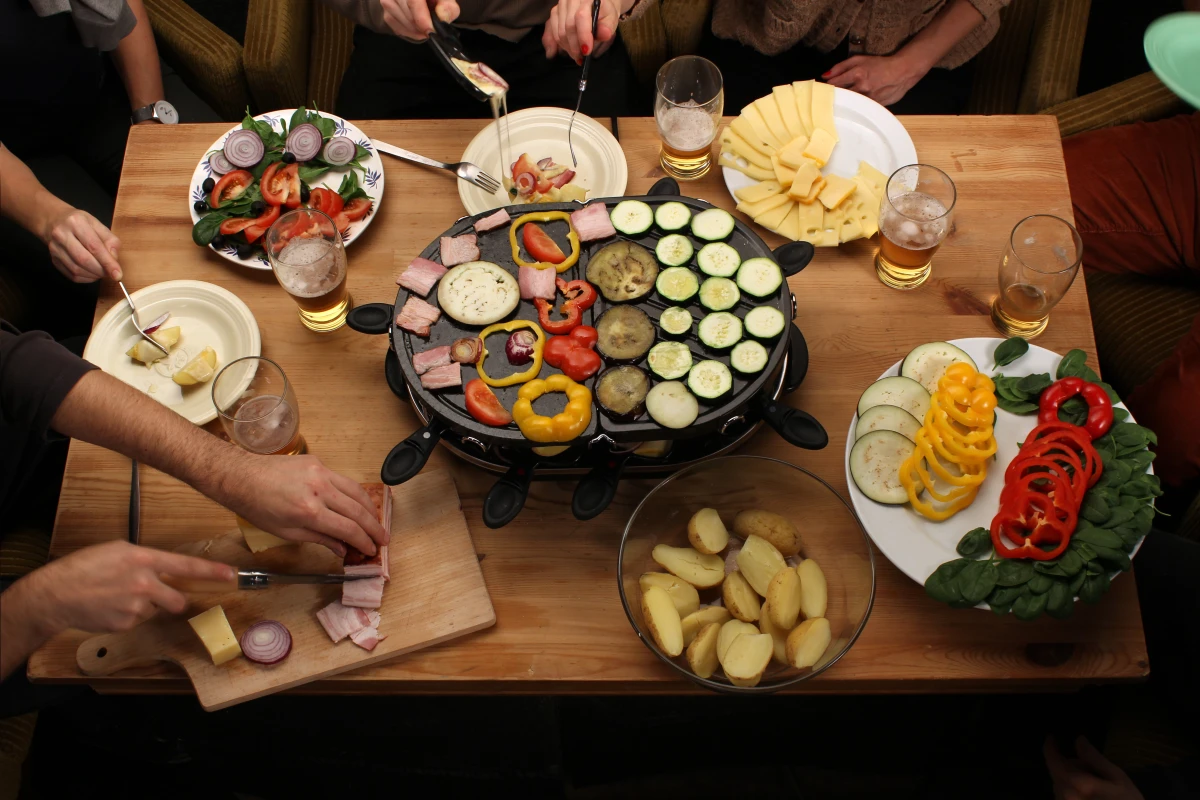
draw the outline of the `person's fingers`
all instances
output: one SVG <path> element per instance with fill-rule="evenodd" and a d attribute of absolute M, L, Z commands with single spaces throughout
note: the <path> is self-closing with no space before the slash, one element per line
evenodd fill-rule
<path fill-rule="evenodd" d="M 1047 735 L 1043 745 L 1043 753 L 1047 768 L 1051 776 L 1056 782 L 1069 777 L 1070 770 L 1052 737 Z"/>
<path fill-rule="evenodd" d="M 276 531 L 277 535 L 290 541 L 316 543 L 326 547 L 340 557 L 344 557 L 347 551 L 346 545 L 337 539 L 307 528 L 288 528 Z"/>
<path fill-rule="evenodd" d="M 147 548 L 141 548 L 145 562 L 157 573 L 183 578 L 202 580 L 232 580 L 236 573 L 235 568 L 227 564 L 203 558 Z"/>
<path fill-rule="evenodd" d="M 357 520 L 377 544 L 387 544 L 390 539 L 390 531 L 385 530 L 378 518 L 375 505 L 361 484 L 337 473 L 331 473 L 331 482 L 336 490 L 347 496 L 349 501 L 361 511 L 355 513 L 352 518 Z"/>
<path fill-rule="evenodd" d="M 590 4 L 581 4 L 575 14 L 573 34 L 578 45 L 578 51 L 581 56 L 585 56 L 589 54 L 594 46 L 592 32 Z"/>
<path fill-rule="evenodd" d="M 854 56 L 842 61 L 835 65 L 821 77 L 828 78 L 835 77 L 844 73 L 850 69 L 862 63 L 863 59 L 861 56 Z"/>
<path fill-rule="evenodd" d="M 439 20 L 446 23 L 451 23 L 460 15 L 460 8 L 455 0 L 437 0 L 435 7 L 435 12 Z"/>
<path fill-rule="evenodd" d="M 433 30 L 430 5 L 426 0 L 407 0 L 407 10 L 409 17 L 409 23 L 412 29 L 411 34 L 424 41 Z"/>
<path fill-rule="evenodd" d="M 367 555 L 374 555 L 377 551 L 377 545 L 358 523 L 326 506 L 319 511 L 314 520 L 307 526 L 315 532 L 321 533 L 343 542 Z"/>
<path fill-rule="evenodd" d="M 103 271 L 102 276 L 108 276 L 116 280 L 121 279 L 121 268 L 100 235 L 101 230 L 108 230 L 97 220 L 89 216 L 76 222 L 75 229 L 77 237 L 99 264 Z"/>
<path fill-rule="evenodd" d="M 1102 755 L 1090 742 L 1087 738 L 1080 736 L 1076 741 L 1076 751 L 1085 766 L 1101 777 L 1114 781 L 1122 781 L 1126 779 L 1127 775 L 1122 769 Z"/>
<path fill-rule="evenodd" d="M 160 580 L 153 578 L 145 588 L 145 594 L 156 607 L 163 609 L 172 614 L 181 614 L 186 610 L 189 604 L 185 594 L 165 584 Z"/>
<path fill-rule="evenodd" d="M 852 69 L 834 77 L 829 78 L 827 82 L 831 85 L 843 88 L 854 88 L 858 83 L 862 76 L 862 70 L 859 68 L 852 68 Z"/>
<path fill-rule="evenodd" d="M 72 235 L 68 234 L 60 244 L 64 251 L 66 256 L 75 266 L 75 282 L 92 282 L 104 276 L 103 269 L 92 254 Z"/>
<path fill-rule="evenodd" d="M 354 528 L 362 530 L 367 537 L 370 544 L 370 550 L 355 546 L 356 548 L 372 556 L 378 549 L 378 544 L 369 531 L 378 529 L 378 523 L 374 523 L 370 514 L 366 513 L 357 503 L 339 492 L 335 492 L 327 498 L 327 506 L 330 511 L 351 523 Z"/>
<path fill-rule="evenodd" d="M 542 41 L 547 59 L 552 59 L 557 55 L 558 51 L 557 42 L 553 34 L 553 20 L 556 9 L 551 11 L 551 16 L 544 28 Z"/>
<path fill-rule="evenodd" d="M 69 258 L 61 247 L 57 243 L 52 242 L 49 248 L 52 263 L 65 277 L 74 282 L 79 282 L 78 272 L 74 264 Z"/>

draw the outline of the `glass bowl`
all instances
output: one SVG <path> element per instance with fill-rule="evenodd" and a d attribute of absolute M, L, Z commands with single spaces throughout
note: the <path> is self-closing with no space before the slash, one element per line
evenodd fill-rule
<path fill-rule="evenodd" d="M 694 682 L 715 691 L 746 694 L 769 693 L 811 678 L 827 670 L 847 652 L 864 629 L 872 607 L 875 590 L 874 556 L 867 535 L 849 505 L 831 486 L 807 470 L 784 461 L 756 456 L 732 456 L 713 459 L 682 470 L 662 481 L 638 505 L 624 531 L 619 554 L 618 579 L 622 605 L 638 637 L 658 658 Z M 772 659 L 757 687 L 733 686 L 719 669 L 710 679 L 700 678 L 689 669 L 684 654 L 674 659 L 658 649 L 643 618 L 639 577 L 646 572 L 666 572 L 651 558 L 652 549 L 659 544 L 688 547 L 687 524 L 694 512 L 706 507 L 716 509 L 731 532 L 731 545 L 737 541 L 732 532 L 733 517 L 740 511 L 753 508 L 773 512 L 793 521 L 802 538 L 802 557 L 815 559 L 824 572 L 828 586 L 827 618 L 831 628 L 831 644 L 813 668 L 797 669 Z M 702 606 L 721 600 L 720 586 L 699 591 Z"/>

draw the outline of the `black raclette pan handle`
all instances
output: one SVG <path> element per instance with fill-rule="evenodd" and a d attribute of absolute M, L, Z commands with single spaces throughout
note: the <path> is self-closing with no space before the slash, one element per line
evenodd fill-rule
<path fill-rule="evenodd" d="M 355 307 L 348 313 L 346 323 L 354 330 L 361 333 L 375 335 L 388 333 L 391 327 L 394 308 L 393 304 L 379 303 L 372 303 Z"/>
<path fill-rule="evenodd" d="M 764 420 L 786 441 L 795 446 L 812 450 L 820 450 L 828 445 L 828 434 L 820 423 L 809 414 L 774 400 L 764 398 L 760 403 L 760 411 Z"/>
<path fill-rule="evenodd" d="M 572 513 L 577 520 L 586 521 L 594 518 L 608 508 L 615 496 L 622 472 L 632 452 L 616 454 L 608 453 L 600 463 L 585 475 L 577 486 L 572 499 Z"/>
<path fill-rule="evenodd" d="M 809 242 L 790 242 L 775 249 L 773 253 L 776 261 L 786 277 L 791 277 L 803 270 L 812 260 L 815 254 L 815 247 Z"/>
<path fill-rule="evenodd" d="M 663 196 L 676 197 L 681 195 L 679 183 L 674 178 L 668 177 L 663 177 L 656 182 L 647 192 L 647 196 Z"/>
<path fill-rule="evenodd" d="M 488 528 L 495 529 L 503 527 L 515 519 L 522 510 L 526 501 L 534 471 L 534 463 L 526 461 L 517 461 L 489 491 L 484 500 L 482 515 L 485 524 Z"/>
<path fill-rule="evenodd" d="M 416 476 L 423 468 L 445 429 L 444 424 L 436 418 L 424 427 L 417 430 L 406 439 L 395 446 L 386 457 L 380 472 L 381 481 L 390 486 L 398 485 Z"/>

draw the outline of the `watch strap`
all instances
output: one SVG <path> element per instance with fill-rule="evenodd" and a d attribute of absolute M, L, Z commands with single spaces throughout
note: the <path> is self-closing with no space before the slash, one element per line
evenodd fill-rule
<path fill-rule="evenodd" d="M 131 124 L 137 124 L 155 118 L 156 114 L 155 102 L 134 110 L 131 115 Z"/>

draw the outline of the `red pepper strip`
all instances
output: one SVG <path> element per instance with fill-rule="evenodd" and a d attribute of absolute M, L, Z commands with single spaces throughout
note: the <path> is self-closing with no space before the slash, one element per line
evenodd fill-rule
<path fill-rule="evenodd" d="M 1026 557 L 1043 560 L 1055 557 L 1066 549 L 1077 520 L 1072 504 L 1066 507 L 1060 504 L 1063 489 L 1070 492 L 1064 481 L 1059 480 L 1059 484 L 1052 496 L 1032 488 L 1025 489 L 1010 497 L 993 520 L 991 531 L 994 545 L 999 553 L 1008 557 Z M 1027 475 L 1017 483 L 1030 484 L 1042 475 L 1058 479 L 1046 473 Z M 1004 544 L 1001 534 L 1021 546 L 1015 551 Z M 1051 551 L 1041 550 L 1041 544 L 1050 544 L 1056 548 Z"/>
<path fill-rule="evenodd" d="M 577 280 L 567 281 L 560 278 L 556 278 L 556 286 L 566 299 L 582 311 L 592 306 L 598 298 L 597 289 L 587 281 L 581 279 Z"/>
<path fill-rule="evenodd" d="M 1034 441 L 1066 441 L 1076 446 L 1075 448 L 1080 455 L 1087 458 L 1088 486 L 1093 486 L 1102 474 L 1103 470 L 1103 464 L 1091 443 L 1087 438 L 1086 433 L 1082 428 L 1057 420 L 1052 422 L 1041 424 L 1034 428 L 1025 441 L 1025 446 Z"/>
<path fill-rule="evenodd" d="M 1051 560 L 1061 555 L 1066 549 L 1069 544 L 1069 537 L 1062 537 L 1061 541 L 1051 550 L 1044 550 L 1028 538 L 1023 538 L 1023 543 L 1017 547 L 1011 547 L 1005 542 L 1006 538 L 1016 542 L 1022 538 L 1011 530 L 1011 526 L 1016 520 L 1005 519 L 1003 512 L 994 518 L 990 530 L 991 540 L 998 555 L 1008 558 L 1027 558 L 1043 561 Z"/>
<path fill-rule="evenodd" d="M 1053 472 L 1032 472 L 1020 474 L 1011 483 L 1007 482 L 1000 499 L 1001 513 L 1019 511 L 1029 502 L 1032 492 L 1047 497 L 1052 501 L 1055 521 L 1064 525 L 1076 514 L 1077 503 L 1074 493 L 1062 472 L 1061 466 L 1048 460 L 1038 459 L 1025 462 L 1026 466 L 1045 466 L 1059 471 Z M 1074 524 L 1070 528 L 1047 531 L 1043 525 L 1035 529 L 1032 539 L 1036 544 L 1055 543 L 1063 536 L 1069 536 Z M 1039 485 L 1034 485 L 1040 481 L 1046 481 Z"/>
<path fill-rule="evenodd" d="M 1093 440 L 1102 436 L 1108 431 L 1113 422 L 1113 414 L 1111 402 L 1102 387 L 1077 377 L 1069 377 L 1059 380 L 1043 391 L 1039 403 L 1040 407 L 1039 422 L 1043 424 L 1057 421 L 1060 407 L 1065 401 L 1078 395 L 1086 401 L 1089 407 L 1085 430 Z"/>
<path fill-rule="evenodd" d="M 1087 489 L 1087 474 L 1077 453 L 1071 448 L 1057 442 L 1031 442 L 1011 462 L 1005 473 L 1005 485 L 1009 484 L 1024 471 L 1027 465 L 1047 466 L 1053 464 L 1056 470 L 1070 474 L 1071 485 L 1075 498 L 1081 498 Z"/>
<path fill-rule="evenodd" d="M 545 332 L 552 334 L 567 334 L 579 325 L 581 321 L 582 311 L 569 301 L 563 304 L 561 312 L 565 317 L 560 320 L 554 320 L 550 317 L 553 307 L 550 302 L 542 298 L 535 298 L 534 302 L 538 311 L 539 323 Z"/>

